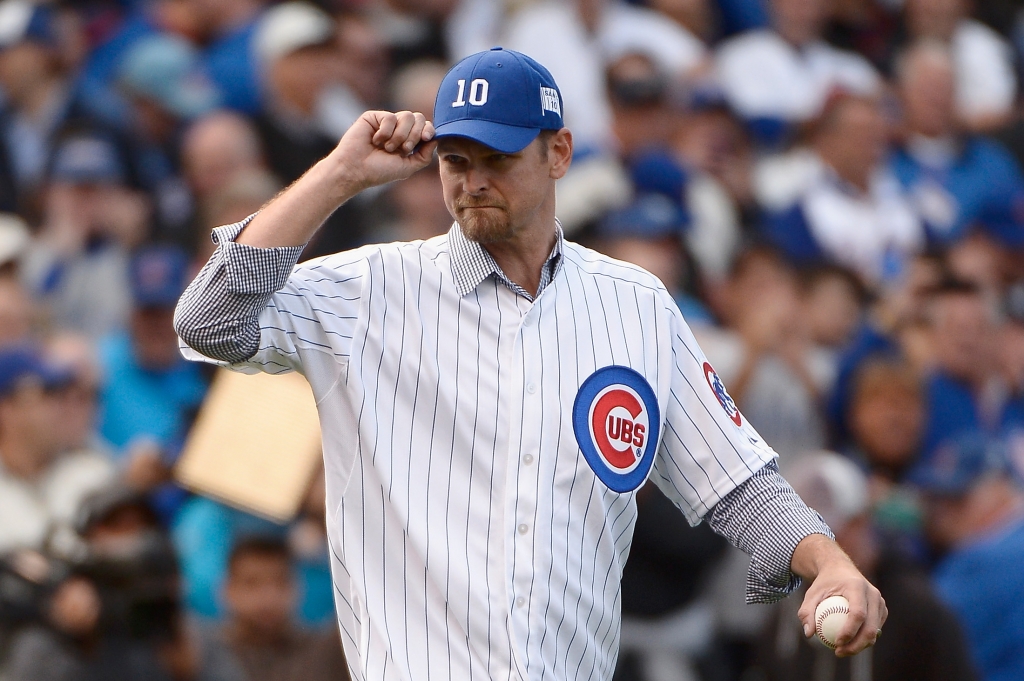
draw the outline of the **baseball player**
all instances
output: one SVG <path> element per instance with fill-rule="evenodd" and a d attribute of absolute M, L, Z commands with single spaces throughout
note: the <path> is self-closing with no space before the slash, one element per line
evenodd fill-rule
<path fill-rule="evenodd" d="M 497 48 L 465 58 L 446 75 L 437 96 L 433 125 L 420 114 L 371 111 L 360 116 L 331 153 L 256 215 L 213 232 L 218 248 L 179 302 L 175 324 L 187 356 L 244 371 L 300 372 L 309 380 L 319 409 L 327 480 L 327 523 L 339 624 L 353 679 L 611 679 L 616 658 L 619 627 L 619 578 L 629 550 L 638 487 L 651 479 L 694 524 L 704 520 L 752 556 L 746 593 L 750 601 L 773 601 L 794 590 L 801 578 L 813 580 L 799 614 L 808 635 L 815 605 L 828 595 L 843 594 L 853 611 L 840 638 L 839 655 L 850 655 L 874 643 L 886 616 L 884 601 L 833 541 L 828 528 L 779 475 L 773 451 L 744 419 L 701 351 L 664 286 L 649 273 L 566 241 L 555 218 L 555 184 L 572 162 L 573 134 L 563 126 L 561 94 L 547 69 L 522 54 Z M 365 188 L 408 177 L 438 153 L 445 202 L 456 221 L 447 235 L 425 241 L 372 245 L 295 265 L 302 248 L 333 210 Z"/>

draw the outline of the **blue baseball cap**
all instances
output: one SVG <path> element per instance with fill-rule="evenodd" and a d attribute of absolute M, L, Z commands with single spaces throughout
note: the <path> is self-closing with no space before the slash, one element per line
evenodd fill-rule
<path fill-rule="evenodd" d="M 172 35 L 156 34 L 143 38 L 131 47 L 121 62 L 118 75 L 121 84 L 130 93 L 153 100 L 166 110 L 181 118 L 191 119 L 207 113 L 218 105 L 220 97 L 213 85 L 200 71 L 200 54 L 184 39 Z"/>
<path fill-rule="evenodd" d="M 61 141 L 54 152 L 51 163 L 50 178 L 55 181 L 73 184 L 122 184 L 126 178 L 126 171 L 119 151 L 114 143 L 102 134 L 76 134 Z"/>
<path fill-rule="evenodd" d="M 67 385 L 73 381 L 74 375 L 70 368 L 61 367 L 45 360 L 38 352 L 27 346 L 15 346 L 0 350 L 0 398 L 5 397 L 13 393 L 25 378 L 34 378 L 46 389 L 58 388 Z"/>
<path fill-rule="evenodd" d="M 440 85 L 435 103 L 433 121 L 437 138 L 452 137 L 467 138 L 504 153 L 516 153 L 530 144 L 542 130 L 560 130 L 563 126 L 562 97 L 550 72 L 536 61 L 521 53 L 497 47 L 472 55 L 460 61 L 448 72 Z"/>
<path fill-rule="evenodd" d="M 1011 475 L 1012 471 L 1004 442 L 980 432 L 966 432 L 943 442 L 908 472 L 907 481 L 927 493 L 939 496 L 959 496 L 969 491 L 976 481 L 987 475 Z"/>
<path fill-rule="evenodd" d="M 130 278 L 133 298 L 136 308 L 173 308 L 188 284 L 188 257 L 182 249 L 170 246 L 156 245 L 141 249 L 133 257 L 130 264 Z"/>

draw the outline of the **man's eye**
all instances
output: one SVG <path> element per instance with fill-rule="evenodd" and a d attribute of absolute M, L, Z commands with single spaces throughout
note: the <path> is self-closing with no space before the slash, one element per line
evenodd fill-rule
<path fill-rule="evenodd" d="M 495 154 L 490 157 L 492 161 L 497 162 L 501 162 L 507 159 L 508 157 L 507 155 L 503 154 Z"/>

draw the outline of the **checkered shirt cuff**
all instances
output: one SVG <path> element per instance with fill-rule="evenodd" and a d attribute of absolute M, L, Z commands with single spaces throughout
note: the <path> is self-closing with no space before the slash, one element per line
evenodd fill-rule
<path fill-rule="evenodd" d="M 259 315 L 275 292 L 284 286 L 302 251 L 302 247 L 257 248 L 233 241 L 255 216 L 249 216 L 246 220 L 214 229 L 212 237 L 218 248 L 181 297 L 175 312 L 175 329 L 184 343 L 204 356 L 230 363 L 242 362 L 252 357 L 258 351 L 260 338 Z"/>
<path fill-rule="evenodd" d="M 812 534 L 822 534 L 834 540 L 832 532 L 819 514 L 807 506 L 779 472 L 776 461 L 772 461 L 716 504 L 705 518 L 711 528 L 752 557 L 747 575 L 746 596 L 747 603 L 770 603 L 785 597 L 800 586 L 801 579 L 791 572 L 790 566 L 793 553 L 800 541 Z"/>

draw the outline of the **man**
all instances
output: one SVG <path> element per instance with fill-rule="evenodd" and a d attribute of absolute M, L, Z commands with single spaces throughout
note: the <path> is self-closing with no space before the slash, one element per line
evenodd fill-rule
<path fill-rule="evenodd" d="M 767 216 L 763 228 L 767 237 L 798 265 L 826 262 L 840 264 L 855 271 L 872 287 L 899 279 L 908 257 L 924 247 L 924 230 L 897 180 L 883 165 L 887 140 L 886 123 L 876 100 L 840 94 L 830 100 L 810 133 L 814 158 L 813 167 L 801 189 L 796 191 L 796 204 Z"/>
<path fill-rule="evenodd" d="M 927 414 L 922 450 L 926 459 L 945 441 L 966 432 L 982 431 L 994 436 L 1016 428 L 1024 427 L 1024 398 L 1013 394 L 1004 377 L 1000 375 L 999 358 L 1000 327 L 997 310 L 975 284 L 954 279 L 945 281 L 934 288 L 926 309 L 932 339 L 933 367 L 926 379 Z"/>
<path fill-rule="evenodd" d="M 299 630 L 292 621 L 297 599 L 297 585 L 291 556 L 284 539 L 256 537 L 240 540 L 231 551 L 223 596 L 229 615 L 224 631 L 227 646 L 232 651 L 251 681 L 338 681 L 348 679 L 345 660 L 339 648 L 337 630 L 328 634 Z"/>
<path fill-rule="evenodd" d="M 750 31 L 723 43 L 716 53 L 715 68 L 730 106 L 751 125 L 751 130 L 762 143 L 777 144 L 786 140 L 799 124 L 817 117 L 821 112 L 831 91 L 838 88 L 861 95 L 876 95 L 882 83 L 874 69 L 863 57 L 831 47 L 820 37 L 828 16 L 828 3 L 823 0 L 770 0 L 769 7 L 773 28 Z"/>
<path fill-rule="evenodd" d="M 635 515 L 634 492 L 649 475 L 695 524 L 703 517 L 754 555 L 750 598 L 771 599 L 792 590 L 798 574 L 815 580 L 801 613 L 806 627 L 816 604 L 828 593 L 847 594 L 856 613 L 843 633 L 840 654 L 851 655 L 873 642 L 885 617 L 884 602 L 827 535 L 828 529 L 777 476 L 773 453 L 745 422 L 697 346 L 663 285 L 641 269 L 608 259 L 563 240 L 555 218 L 555 182 L 569 169 L 573 135 L 562 126 L 562 101 L 550 72 L 520 53 L 496 49 L 467 57 L 449 72 L 439 91 L 432 125 L 419 113 L 365 112 L 332 153 L 252 219 L 214 232 L 221 246 L 179 303 L 175 324 L 191 358 L 215 358 L 237 369 L 275 373 L 299 369 L 310 382 L 321 413 L 327 475 L 327 522 L 342 635 L 353 678 L 611 678 L 617 648 L 619 580 Z M 457 220 L 448 235 L 423 242 L 372 246 L 310 262 L 291 273 L 302 246 L 336 207 L 366 187 L 405 177 L 428 164 L 436 147 L 446 205 Z"/>
<path fill-rule="evenodd" d="M 178 352 L 173 327 L 173 307 L 188 281 L 189 258 L 181 249 L 169 246 L 147 246 L 134 253 L 129 265 L 130 290 L 132 305 L 127 331 L 105 337 L 98 349 L 105 379 L 101 394 L 103 417 L 100 428 L 105 439 L 124 453 L 142 440 L 154 441 L 160 448 L 173 452 L 178 448 L 206 392 L 206 381 L 196 366 L 183 361 Z"/>
<path fill-rule="evenodd" d="M 925 494 L 927 531 L 933 546 L 945 554 L 935 567 L 934 578 L 939 594 L 959 616 L 963 624 L 980 677 L 986 681 L 1009 681 L 1024 676 L 1024 585 L 1016 568 L 1024 557 L 1024 493 L 1012 472 L 1002 443 L 975 433 L 968 433 L 945 442 L 931 459 L 911 474 L 911 479 Z"/>
<path fill-rule="evenodd" d="M 45 361 L 35 352 L 23 346 L 13 346 L 0 351 L 0 554 L 19 549 L 39 549 L 55 544 L 60 548 L 71 532 L 71 524 L 84 497 L 113 481 L 116 472 L 111 461 L 100 453 L 86 449 L 65 452 L 64 431 L 58 426 L 65 404 L 61 393 L 72 385 L 73 374 Z"/>
<path fill-rule="evenodd" d="M 148 234 L 151 203 L 145 195 L 130 188 L 129 171 L 115 142 L 102 132 L 72 132 L 57 145 L 44 194 L 42 226 L 23 261 L 24 278 L 33 293 L 47 305 L 53 324 L 63 329 L 79 331 L 96 338 L 120 328 L 126 323 L 130 307 L 128 268 L 129 253 Z"/>
<path fill-rule="evenodd" d="M 972 228 L 982 226 L 1004 241 L 1019 244 L 1024 243 L 1024 229 L 1021 225 L 1020 207 L 1024 202 L 1024 176 L 1010 153 L 998 143 L 979 135 L 965 134 L 957 116 L 955 95 L 956 67 L 951 51 L 944 44 L 933 41 L 922 41 L 909 48 L 900 59 L 897 71 L 907 133 L 905 143 L 895 151 L 892 161 L 893 171 L 911 197 L 928 231 L 929 238 L 943 245 L 961 241 Z"/>
<path fill-rule="evenodd" d="M 955 95 L 958 118 L 968 129 L 981 132 L 991 131 L 1004 125 L 1011 119 L 1017 90 L 1014 49 L 996 30 L 971 17 L 975 4 L 966 0 L 908 0 L 904 5 L 906 30 L 909 38 L 916 40 L 925 39 L 938 41 L 949 46 L 956 71 Z"/>

